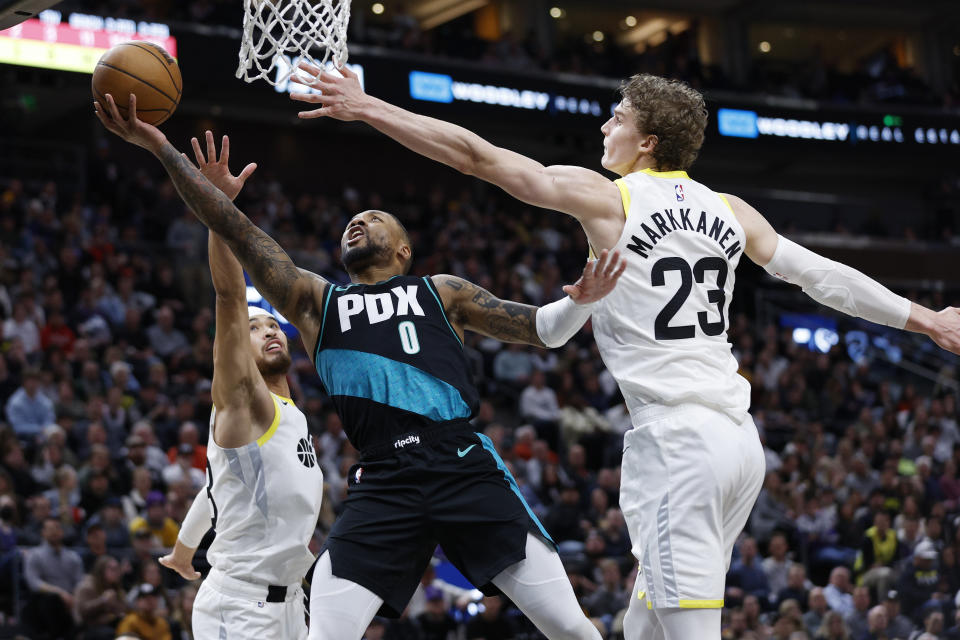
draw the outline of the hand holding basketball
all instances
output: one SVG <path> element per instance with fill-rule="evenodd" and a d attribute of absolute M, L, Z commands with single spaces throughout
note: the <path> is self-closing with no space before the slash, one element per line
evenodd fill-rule
<path fill-rule="evenodd" d="M 164 134 L 157 128 L 138 119 L 136 111 L 136 95 L 130 93 L 128 107 L 128 117 L 125 119 L 121 117 L 117 106 L 111 94 L 106 94 L 107 105 L 102 105 L 98 100 L 94 103 L 96 115 L 107 129 L 129 142 L 153 152 L 159 149 L 167 140 Z"/>
<path fill-rule="evenodd" d="M 579 280 L 572 285 L 565 285 L 562 289 L 576 304 L 588 304 L 599 300 L 611 292 L 625 269 L 627 263 L 625 259 L 621 259 L 619 251 L 611 251 L 604 249 L 596 261 L 588 261 Z"/>
<path fill-rule="evenodd" d="M 298 112 L 298 116 L 303 119 L 317 118 L 325 116 L 344 121 L 358 120 L 368 97 L 363 90 L 355 73 L 345 66 L 337 69 L 344 77 L 336 76 L 308 63 L 302 62 L 298 67 L 312 76 L 313 80 L 297 80 L 310 87 L 320 90 L 322 94 L 291 93 L 290 98 L 298 101 L 323 105 L 318 109 Z"/>

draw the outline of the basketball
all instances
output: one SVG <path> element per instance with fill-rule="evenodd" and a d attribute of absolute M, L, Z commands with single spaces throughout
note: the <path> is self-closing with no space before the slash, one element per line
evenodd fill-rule
<path fill-rule="evenodd" d="M 98 61 L 92 77 L 92 89 L 94 98 L 105 106 L 107 93 L 111 94 L 122 117 L 126 118 L 130 93 L 136 94 L 136 111 L 139 119 L 153 125 L 157 125 L 167 120 L 177 108 L 182 94 L 182 78 L 177 62 L 159 45 L 143 41 L 131 41 L 116 45 L 105 53 Z"/>

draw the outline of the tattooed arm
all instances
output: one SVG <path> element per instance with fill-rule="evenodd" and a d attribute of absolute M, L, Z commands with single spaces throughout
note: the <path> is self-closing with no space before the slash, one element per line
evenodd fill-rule
<path fill-rule="evenodd" d="M 461 278 L 450 275 L 435 275 L 432 279 L 440 294 L 449 319 L 461 337 L 465 328 L 505 342 L 525 343 L 541 347 L 545 346 L 537 335 L 535 318 L 538 307 L 499 299 L 483 288 Z"/>
<path fill-rule="evenodd" d="M 319 330 L 322 298 L 327 283 L 319 277 L 299 270 L 280 246 L 246 217 L 223 192 L 208 181 L 192 163 L 172 146 L 158 129 L 136 118 L 136 98 L 131 93 L 128 118 L 121 117 L 111 96 L 107 95 L 106 104 L 95 103 L 96 114 L 106 128 L 128 141 L 149 150 L 158 157 L 184 201 L 204 224 L 224 240 L 250 276 L 255 286 L 279 312 L 299 329 L 309 353 L 313 353 L 313 341 Z"/>
<path fill-rule="evenodd" d="M 540 307 L 499 299 L 483 288 L 461 278 L 450 275 L 436 275 L 432 279 L 439 292 L 449 319 L 461 337 L 465 328 L 505 342 L 524 343 L 541 347 L 554 347 L 565 343 L 589 318 L 591 305 L 611 291 L 625 268 L 626 260 L 621 261 L 619 252 L 603 250 L 598 260 L 588 262 L 581 277 L 575 284 L 563 286 L 563 290 L 568 296 L 556 302 Z M 551 317 L 549 323 L 541 322 L 540 314 Z"/>

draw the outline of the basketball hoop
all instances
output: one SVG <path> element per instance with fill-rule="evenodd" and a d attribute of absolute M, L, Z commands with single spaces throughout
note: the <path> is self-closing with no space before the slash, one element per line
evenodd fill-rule
<path fill-rule="evenodd" d="M 348 55 L 347 46 L 347 30 L 350 13 L 350 0 L 244 0 L 244 16 L 242 40 L 236 77 L 249 83 L 260 78 L 275 86 L 288 80 L 297 70 L 297 60 L 308 61 L 321 67 L 329 59 L 338 67 L 346 63 Z M 281 72 L 272 78 L 270 74 L 280 64 Z M 314 48 L 322 51 L 321 59 L 313 55 Z"/>
<path fill-rule="evenodd" d="M 58 3 L 60 0 L 0 0 L 0 31 L 10 28 L 30 18 L 35 18 L 44 10 Z"/>

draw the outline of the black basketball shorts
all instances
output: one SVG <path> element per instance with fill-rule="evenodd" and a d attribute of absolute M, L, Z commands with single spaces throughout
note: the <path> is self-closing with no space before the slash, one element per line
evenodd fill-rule
<path fill-rule="evenodd" d="M 554 543 L 521 495 L 518 486 L 488 437 L 456 425 L 439 434 L 406 434 L 388 445 L 386 455 L 370 457 L 365 450 L 361 462 L 351 467 L 346 504 L 320 553 L 330 552 L 333 575 L 358 583 L 384 600 L 381 615 L 397 617 L 406 606 L 424 572 L 437 545 L 468 580 L 488 595 L 499 592 L 490 581 L 507 567 L 524 559 L 528 531 Z"/>

